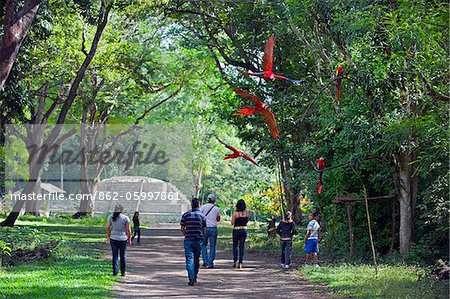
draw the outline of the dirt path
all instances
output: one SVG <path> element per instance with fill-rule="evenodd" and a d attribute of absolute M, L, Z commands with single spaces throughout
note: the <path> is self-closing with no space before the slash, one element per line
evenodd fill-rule
<path fill-rule="evenodd" d="M 187 271 L 186 273 L 183 246 L 183 239 L 176 228 L 162 227 L 153 229 L 142 230 L 141 245 L 129 247 L 127 253 L 127 274 L 115 287 L 116 298 L 149 298 L 168 297 L 191 298 L 316 298 L 330 298 L 331 294 L 323 287 L 315 285 L 296 277 L 296 269 L 282 270 L 277 259 L 273 259 L 253 254 L 247 254 L 244 263 L 244 268 L 239 270 L 231 268 L 232 263 L 229 252 L 218 251 L 215 263 L 215 269 L 200 269 L 198 280 L 196 286 L 188 286 Z M 107 255 L 109 258 L 111 253 L 107 251 Z"/>

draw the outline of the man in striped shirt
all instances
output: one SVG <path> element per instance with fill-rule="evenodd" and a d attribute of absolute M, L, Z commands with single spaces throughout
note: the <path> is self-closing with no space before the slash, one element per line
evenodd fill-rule
<path fill-rule="evenodd" d="M 204 232 L 206 225 L 206 220 L 204 216 L 199 209 L 200 205 L 200 201 L 195 197 L 192 201 L 192 211 L 184 213 L 181 219 L 180 224 L 182 233 L 185 237 L 184 242 L 184 246 L 186 262 L 186 268 L 188 273 L 189 281 L 188 285 L 193 286 L 196 282 L 199 269 L 199 262 L 201 250 L 201 246 L 204 236 Z"/>

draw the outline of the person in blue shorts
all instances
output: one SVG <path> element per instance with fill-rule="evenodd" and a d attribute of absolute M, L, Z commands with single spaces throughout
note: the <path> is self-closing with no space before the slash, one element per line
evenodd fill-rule
<path fill-rule="evenodd" d="M 318 261 L 318 255 L 317 257 L 318 249 L 318 243 L 320 236 L 320 226 L 316 218 L 317 214 L 314 212 L 309 213 L 309 222 L 307 228 L 307 233 L 305 237 L 305 251 L 306 255 L 305 259 L 306 259 L 305 267 L 309 267 L 311 259 L 311 254 L 313 254 L 313 261 L 314 267 L 319 268 Z"/>

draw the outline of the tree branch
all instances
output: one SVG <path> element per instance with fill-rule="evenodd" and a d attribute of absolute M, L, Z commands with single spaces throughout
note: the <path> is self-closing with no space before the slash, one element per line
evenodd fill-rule
<path fill-rule="evenodd" d="M 32 116 L 32 122 L 35 123 L 39 122 L 40 117 L 42 116 L 46 99 L 47 95 L 47 91 L 48 87 L 47 83 L 44 83 L 43 88 L 42 86 L 41 97 L 40 95 L 38 106 L 37 113 Z"/>
<path fill-rule="evenodd" d="M 22 140 L 26 145 L 28 144 L 27 139 L 28 141 L 28 138 L 20 132 L 18 131 L 14 124 L 11 124 L 10 126 L 9 124 L 7 128 L 12 131 L 13 135 L 14 134 Z"/>
<path fill-rule="evenodd" d="M 70 88 L 68 96 L 62 107 L 56 122 L 56 124 L 63 124 L 66 118 L 68 112 L 73 102 L 77 95 L 78 88 L 89 66 L 95 55 L 99 41 L 100 41 L 103 31 L 107 24 L 108 20 L 109 13 L 112 8 L 114 1 L 112 1 L 107 5 L 105 0 L 102 0 L 101 7 L 101 12 L 98 19 L 97 27 L 96 32 L 93 39 L 90 50 L 79 69 L 75 78 Z M 56 125 L 54 129 L 48 137 L 50 142 L 55 140 L 59 133 L 60 129 L 56 129 L 57 127 Z"/>
<path fill-rule="evenodd" d="M 88 54 L 85 47 L 85 41 L 86 43 L 85 34 L 85 25 L 83 25 L 82 33 L 82 37 L 81 52 L 86 56 L 88 56 Z"/>
<path fill-rule="evenodd" d="M 205 16 L 201 16 L 206 31 L 214 45 L 217 49 L 225 61 L 229 64 L 234 66 L 238 66 L 255 72 L 260 71 L 252 65 L 252 64 L 247 61 L 244 62 L 232 59 L 231 57 L 226 54 L 224 49 L 219 43 L 217 39 L 211 29 L 210 25 L 207 21 Z"/>
<path fill-rule="evenodd" d="M 442 94 L 436 91 L 432 85 L 431 85 L 423 74 L 421 74 L 421 77 L 425 85 L 426 89 L 428 93 L 433 99 L 441 101 L 444 101 L 448 103 L 450 101 L 450 97 L 447 95 Z"/>
<path fill-rule="evenodd" d="M 59 116 L 56 123 L 60 124 L 64 123 L 65 118 L 71 105 L 77 94 L 78 88 L 81 82 L 84 77 L 84 75 L 95 55 L 99 41 L 100 41 L 103 31 L 108 21 L 108 16 L 110 11 L 112 7 L 113 2 L 107 5 L 104 0 L 102 2 L 102 11 L 99 17 L 97 28 L 91 47 L 89 52 L 78 71 L 76 77 L 71 86 L 67 99 L 64 104 L 62 108 Z"/>
<path fill-rule="evenodd" d="M 209 45 L 208 48 L 210 51 L 212 55 L 213 60 L 214 60 L 216 65 L 223 80 L 229 84 L 230 85 L 232 85 L 232 83 L 227 76 L 226 72 L 225 72 L 220 64 L 220 62 L 215 52 L 214 51 L 213 47 Z"/>
<path fill-rule="evenodd" d="M 28 0 L 23 6 L 15 15 L 15 22 L 19 21 L 22 18 L 29 13 L 35 8 L 44 2 L 46 0 Z"/>
<path fill-rule="evenodd" d="M 182 85 L 180 84 L 179 88 L 173 93 L 164 99 L 157 103 L 153 105 L 149 108 L 140 116 L 136 119 L 134 125 L 136 125 L 140 122 L 139 121 L 145 118 L 149 112 L 155 109 L 159 106 L 164 103 L 170 99 L 174 97 L 179 93 L 182 88 Z"/>
<path fill-rule="evenodd" d="M 76 131 L 75 129 L 71 129 L 70 131 L 62 135 L 56 140 L 55 140 L 54 144 L 59 146 L 63 144 L 65 142 L 72 136 L 76 133 Z"/>
<path fill-rule="evenodd" d="M 338 165 L 332 166 L 327 167 L 321 170 L 318 169 L 315 164 L 311 161 L 309 162 L 311 163 L 313 167 L 315 172 L 321 173 L 327 171 L 344 166 L 345 166 L 351 163 L 351 161 L 348 161 L 344 163 Z"/>
<path fill-rule="evenodd" d="M 307 114 L 314 103 L 319 97 L 324 90 L 334 82 L 339 79 L 346 79 L 351 82 L 355 84 L 356 84 L 356 81 L 348 77 L 344 76 L 337 76 L 328 82 L 327 84 L 323 85 L 319 91 L 314 99 L 310 101 L 303 114 L 301 118 L 300 122 L 303 122 Z"/>

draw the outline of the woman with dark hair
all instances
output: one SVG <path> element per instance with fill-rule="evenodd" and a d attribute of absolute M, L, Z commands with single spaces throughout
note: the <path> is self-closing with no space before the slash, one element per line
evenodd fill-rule
<path fill-rule="evenodd" d="M 137 234 L 137 242 L 138 246 L 140 243 L 140 239 L 141 235 L 140 228 L 139 213 L 137 210 L 134 214 L 133 219 L 133 232 L 134 232 L 133 236 L 131 240 L 132 243 L 133 241 Z"/>
<path fill-rule="evenodd" d="M 123 215 L 123 206 L 117 204 L 115 208 L 113 214 L 108 217 L 106 229 L 106 234 L 107 240 L 111 245 L 112 252 L 112 256 L 113 276 L 117 276 L 119 267 L 118 263 L 119 251 L 120 253 L 120 265 L 121 275 L 125 277 L 126 265 L 126 250 L 127 244 L 131 244 L 131 234 L 130 221 L 127 215 Z"/>
<path fill-rule="evenodd" d="M 287 270 L 290 266 L 291 262 L 292 242 L 293 237 L 297 232 L 295 225 L 292 219 L 292 214 L 289 210 L 285 214 L 284 221 L 280 222 L 276 230 L 277 234 L 279 234 L 281 238 L 280 244 L 281 248 L 281 266 Z"/>
<path fill-rule="evenodd" d="M 233 213 L 231 223 L 233 226 L 233 257 L 234 261 L 233 268 L 236 268 L 236 263 L 238 262 L 237 268 L 240 269 L 242 266 L 244 255 L 244 250 L 245 242 L 247 235 L 247 225 L 250 215 L 250 214 L 246 209 L 246 204 L 244 200 L 240 199 L 236 205 L 236 211 Z"/>

